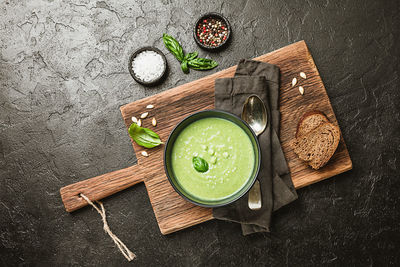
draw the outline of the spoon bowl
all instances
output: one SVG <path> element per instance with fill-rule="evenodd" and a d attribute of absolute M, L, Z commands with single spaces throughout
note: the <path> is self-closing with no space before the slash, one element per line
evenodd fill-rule
<path fill-rule="evenodd" d="M 243 120 L 247 122 L 257 136 L 261 134 L 265 129 L 267 125 L 268 121 L 267 116 L 267 111 L 265 106 L 263 102 L 258 96 L 254 95 L 253 95 L 249 97 L 248 97 L 244 104 L 241 116 Z"/>

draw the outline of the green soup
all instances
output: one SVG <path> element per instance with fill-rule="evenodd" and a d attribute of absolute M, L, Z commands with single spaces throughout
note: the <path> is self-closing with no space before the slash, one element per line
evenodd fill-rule
<path fill-rule="evenodd" d="M 224 199 L 234 194 L 244 186 L 250 177 L 253 171 L 255 160 L 255 153 L 250 139 L 244 131 L 234 123 L 225 119 L 211 117 L 198 120 L 190 124 L 181 131 L 174 144 L 172 150 L 172 168 L 177 181 L 186 192 L 197 198 L 208 201 Z M 207 161 L 209 169 L 205 172 L 200 172 L 195 169 L 192 162 L 193 157 L 200 157 Z"/>

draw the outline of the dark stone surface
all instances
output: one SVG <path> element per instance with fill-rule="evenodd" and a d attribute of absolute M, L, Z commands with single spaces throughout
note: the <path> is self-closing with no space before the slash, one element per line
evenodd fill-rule
<path fill-rule="evenodd" d="M 258 234 L 242 237 L 239 225 L 220 221 L 213 221 L 166 236 L 161 236 L 143 184 L 139 185 L 104 200 L 111 229 L 139 256 L 131 265 L 179 265 L 183 266 L 234 265 L 250 265 L 301 266 L 305 265 L 364 266 L 399 266 L 400 221 L 399 180 L 400 141 L 399 30 L 399 1 L 221 1 L 210 3 L 183 1 L 15 1 L 5 0 L 0 4 L 0 266 L 22 265 L 52 266 L 59 265 L 96 266 L 116 266 L 129 265 L 103 230 L 99 215 L 90 207 L 70 214 L 64 210 L 59 194 L 59 187 L 134 164 L 136 160 L 119 111 L 119 106 L 193 80 L 235 64 L 241 58 L 250 58 L 279 48 L 302 39 L 308 44 L 325 84 L 354 164 L 354 170 L 300 190 L 298 201 L 274 214 L 273 234 Z M 234 30 L 233 40 L 227 49 L 217 54 L 210 54 L 221 66 L 210 72 L 193 72 L 184 76 L 170 53 L 166 54 L 171 68 L 167 80 L 158 87 L 147 89 L 135 83 L 128 73 L 126 61 L 134 49 L 149 44 L 166 51 L 161 42 L 162 33 L 167 32 L 178 38 L 187 50 L 197 50 L 192 34 L 192 24 L 198 15 L 209 11 L 220 11 L 229 18 Z"/>

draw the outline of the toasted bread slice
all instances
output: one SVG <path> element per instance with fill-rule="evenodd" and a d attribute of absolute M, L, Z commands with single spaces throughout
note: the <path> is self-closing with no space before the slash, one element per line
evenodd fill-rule
<path fill-rule="evenodd" d="M 301 129 L 309 129 L 313 128 L 312 130 L 302 135 L 300 135 L 290 144 L 299 158 L 307 162 L 312 168 L 317 170 L 325 165 L 330 159 L 333 155 L 337 148 L 340 140 L 340 131 L 338 127 L 329 122 L 322 122 L 320 125 L 317 121 L 324 120 L 321 118 L 315 120 L 311 120 L 310 123 L 314 125 L 318 124 L 316 127 L 308 126 Z"/>

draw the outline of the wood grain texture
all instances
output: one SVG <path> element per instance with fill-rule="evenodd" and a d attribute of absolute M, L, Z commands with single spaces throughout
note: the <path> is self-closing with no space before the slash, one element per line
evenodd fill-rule
<path fill-rule="evenodd" d="M 93 201 L 95 200 L 99 200 L 106 197 L 123 190 L 140 182 L 143 182 L 145 174 L 145 170 L 138 165 L 135 165 L 130 167 L 105 174 L 75 183 L 64 187 L 60 189 L 61 198 L 67 211 L 71 212 L 87 205 L 88 204 L 79 194 L 83 194 Z"/>
<path fill-rule="evenodd" d="M 281 128 L 280 137 L 283 149 L 291 171 L 293 181 L 296 188 L 300 188 L 333 176 L 351 169 L 352 165 L 343 137 L 336 152 L 326 167 L 316 171 L 308 167 L 293 152 L 288 143 L 294 138 L 298 120 L 306 111 L 318 109 L 324 112 L 332 123 L 338 125 L 326 91 L 313 60 L 304 41 L 301 41 L 254 59 L 278 65 L 281 70 L 280 107 L 281 115 Z M 108 179 L 107 174 L 63 188 L 61 192 L 65 206 L 70 211 L 85 205 L 77 196 L 82 190 L 86 190 L 90 199 L 96 200 L 121 190 L 140 181 L 144 181 L 160 229 L 163 234 L 167 234 L 212 219 L 212 210 L 194 205 L 186 201 L 177 194 L 169 183 L 164 172 L 163 161 L 163 146 L 152 149 L 144 149 L 132 141 L 138 160 L 138 165 L 120 171 L 127 171 L 126 175 L 117 174 Z M 143 120 L 143 126 L 155 130 L 160 136 L 162 140 L 166 141 L 173 127 L 186 116 L 198 111 L 214 108 L 214 82 L 216 78 L 233 77 L 236 67 L 234 66 L 203 78 L 134 102 L 121 107 L 121 112 L 127 129 L 131 123 L 131 116 L 139 117 L 142 112 L 149 111 L 149 117 Z M 298 85 L 302 85 L 306 89 L 303 97 L 299 92 L 297 87 L 292 88 L 291 83 L 293 77 L 297 77 Z M 156 127 L 151 126 L 151 120 L 155 116 L 158 123 Z M 305 80 L 298 75 L 302 70 L 308 76 Z M 149 157 L 142 156 L 140 152 L 144 150 L 148 151 Z M 154 109 L 146 110 L 146 106 L 150 104 L 155 105 Z M 113 181 L 110 186 L 109 181 Z"/>

